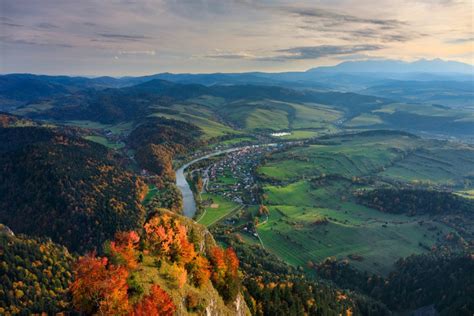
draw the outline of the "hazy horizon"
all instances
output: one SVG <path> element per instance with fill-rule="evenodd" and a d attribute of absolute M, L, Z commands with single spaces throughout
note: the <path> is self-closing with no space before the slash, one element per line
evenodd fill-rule
<path fill-rule="evenodd" d="M 266 71 L 256 70 L 229 72 L 222 71 L 210 72 L 185 72 L 187 71 L 179 72 L 170 71 L 160 72 L 152 72 L 134 75 L 126 74 L 118 75 L 102 74 L 90 75 L 86 74 L 64 73 L 50 73 L 28 72 L 12 72 L 6 73 L 0 72 L 0 75 L 25 74 L 37 75 L 56 76 L 81 77 L 89 78 L 110 77 L 117 78 L 149 76 L 168 73 L 175 75 L 187 75 L 185 74 L 196 75 L 229 74 L 263 73 L 273 74 L 297 72 L 303 73 L 321 67 L 334 67 L 349 62 L 379 61 L 384 61 L 405 62 L 408 64 L 423 61 L 433 61 L 440 60 L 443 62 L 458 62 L 451 60 L 444 60 L 439 58 L 431 59 L 419 59 L 412 61 L 403 61 L 392 59 L 373 59 L 357 60 L 343 61 L 328 65 L 311 67 L 307 69 L 299 70 Z M 446 72 L 453 74 L 463 74 L 463 72 L 456 72 Z M 474 64 L 466 63 L 461 63 L 469 66 L 474 67 Z M 436 71 L 432 72 L 436 74 Z M 421 74 L 422 72 L 417 72 Z"/>

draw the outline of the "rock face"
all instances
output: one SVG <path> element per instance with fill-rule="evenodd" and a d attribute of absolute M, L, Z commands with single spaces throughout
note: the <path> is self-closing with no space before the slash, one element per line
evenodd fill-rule
<path fill-rule="evenodd" d="M 242 295 L 243 294 L 239 294 L 234 302 L 235 309 L 236 313 L 236 315 L 240 316 L 249 315 L 250 313 L 249 309 L 248 308 Z"/>
<path fill-rule="evenodd" d="M 226 304 L 218 292 L 210 281 L 199 289 L 187 283 L 180 289 L 168 286 L 166 279 L 161 278 L 156 280 L 160 285 L 172 298 L 177 308 L 176 315 L 192 315 L 221 316 L 241 316 L 250 315 L 250 312 L 241 293 L 239 293 L 234 301 Z M 156 213 L 160 215 L 166 214 L 174 217 L 178 217 L 180 223 L 186 226 L 188 232 L 192 232 L 195 241 L 198 246 L 199 252 L 204 254 L 209 252 L 213 247 L 218 246 L 212 235 L 207 228 L 184 216 L 178 215 L 166 209 L 157 209 Z M 189 311 L 186 305 L 187 296 L 192 294 L 201 307 L 199 310 Z"/>
<path fill-rule="evenodd" d="M 216 300 L 214 297 L 210 299 L 208 306 L 205 309 L 205 316 L 219 316 L 223 315 L 228 316 L 242 316 L 251 315 L 249 310 L 242 295 L 243 294 L 239 294 L 234 302 L 230 305 L 221 305 L 224 303 L 219 301 L 220 297 Z M 218 296 L 217 292 L 216 293 Z"/>

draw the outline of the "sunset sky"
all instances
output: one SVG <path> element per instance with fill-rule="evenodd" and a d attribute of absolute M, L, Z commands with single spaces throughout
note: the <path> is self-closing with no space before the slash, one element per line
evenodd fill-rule
<path fill-rule="evenodd" d="M 336 64 L 342 61 L 375 58 L 383 58 L 407 60 L 440 58 L 474 64 L 473 0 L 357 0 L 286 1 L 220 0 L 75 0 L 1 0 L 0 5 L 0 73 L 22 72 L 85 75 L 138 75 L 162 72 L 206 72 L 281 71 L 304 70 L 315 66 Z"/>

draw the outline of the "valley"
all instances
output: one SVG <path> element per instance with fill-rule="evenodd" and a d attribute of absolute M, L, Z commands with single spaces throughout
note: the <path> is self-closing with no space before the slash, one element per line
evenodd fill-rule
<path fill-rule="evenodd" d="M 0 211 L 0 221 L 21 237 L 6 236 L 2 242 L 31 245 L 18 252 L 38 252 L 37 244 L 71 250 L 57 293 L 68 291 L 64 276 L 79 272 L 71 262 L 110 260 L 102 272 L 126 276 L 109 281 L 126 283 L 129 291 L 122 292 L 122 301 L 138 309 L 159 286 L 181 314 L 198 314 L 213 308 L 228 313 L 271 315 L 277 310 L 296 310 L 310 314 L 381 315 L 410 312 L 431 304 L 441 311 L 463 311 L 473 303 L 464 290 L 472 285 L 471 279 L 456 278 L 454 285 L 462 303 L 459 307 L 452 296 L 444 295 L 439 284 L 451 275 L 471 269 L 474 240 L 474 159 L 472 110 L 455 100 L 448 106 L 382 94 L 379 89 L 371 95 L 327 89 L 297 88 L 287 84 L 271 85 L 177 82 L 151 78 L 142 82 L 83 90 L 69 86 L 28 100 L 6 101 L 8 113 L 0 113 L 2 182 L 0 204 L 5 211 Z M 14 76 L 16 80 L 56 82 L 61 79 Z M 42 304 L 36 298 L 19 302 L 37 311 Z M 232 259 L 234 250 L 242 269 L 237 273 L 235 260 L 219 259 L 225 252 Z M 439 274 L 439 279 L 422 278 L 419 268 Z M 410 299 L 419 288 L 425 294 L 415 301 Z M 62 299 L 61 304 L 70 309 L 73 303 Z M 224 265 L 227 275 L 216 273 Z M 61 306 L 51 305 L 51 311 L 61 310 Z M 12 251 L 7 256 L 12 263 L 15 255 Z M 18 281 L 21 275 L 10 273 Z M 36 297 L 30 290 L 26 297 Z M 406 289 L 402 294 L 397 284 Z"/>
<path fill-rule="evenodd" d="M 223 222 L 237 234 L 246 235 L 253 243 L 260 241 L 265 248 L 292 265 L 306 267 L 309 262 L 320 262 L 329 257 L 347 260 L 355 267 L 373 273 L 388 274 L 397 260 L 401 257 L 430 251 L 434 247 L 442 247 L 446 242 L 445 238 L 456 230 L 445 224 L 444 219 L 425 215 L 392 214 L 369 208 L 359 203 L 357 196 L 359 192 L 381 187 L 396 188 L 405 187 L 438 187 L 454 191 L 463 190 L 472 186 L 468 179 L 474 169 L 474 148 L 425 140 L 410 135 L 391 132 L 373 132 L 342 136 L 326 137 L 320 140 L 312 140 L 305 144 L 289 144 L 287 149 L 278 148 L 276 153 L 267 153 L 266 161 L 250 171 L 259 181 L 253 184 L 262 192 L 258 198 L 245 198 L 252 189 L 247 185 L 244 191 L 239 193 L 237 183 L 244 183 L 245 178 L 233 170 L 220 167 L 221 161 L 211 162 L 211 167 L 221 169 L 206 185 L 205 194 L 201 195 L 202 200 L 212 199 L 213 203 L 206 205 L 207 217 L 218 218 L 220 211 Z M 428 148 L 426 141 L 446 155 L 450 152 L 463 160 L 463 164 L 450 163 L 431 154 L 430 162 L 424 162 L 424 167 L 439 170 L 440 174 L 431 171 L 428 178 L 422 178 L 420 173 L 416 175 L 418 180 L 407 176 L 400 179 L 400 173 L 392 170 L 420 157 L 419 148 Z M 265 205 L 269 214 L 257 214 L 258 205 Z M 204 218 L 198 221 L 208 225 L 216 225 L 216 220 Z M 222 160 L 235 161 L 240 168 L 245 166 L 231 155 Z M 466 245 L 462 243 L 451 246 L 463 248 L 472 241 L 466 240 Z M 445 164 L 444 169 L 438 167 L 441 162 Z M 210 171 L 208 166 L 200 170 Z M 395 254 L 390 249 L 398 249 Z"/>
<path fill-rule="evenodd" d="M 166 0 L 58 1 L 0 0 L 0 316 L 457 316 L 474 316 L 474 13 L 473 0 L 334 0 Z"/>

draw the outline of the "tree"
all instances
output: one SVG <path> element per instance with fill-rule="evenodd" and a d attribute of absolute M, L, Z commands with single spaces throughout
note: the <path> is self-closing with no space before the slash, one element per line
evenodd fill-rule
<path fill-rule="evenodd" d="M 209 261 L 204 257 L 202 256 L 197 256 L 191 264 L 189 270 L 193 279 L 195 286 L 199 287 L 205 284 L 209 281 L 211 274 Z"/>
<path fill-rule="evenodd" d="M 170 296 L 158 285 L 154 284 L 150 289 L 150 293 L 142 298 L 135 306 L 131 316 L 146 316 L 151 315 L 170 316 L 174 314 L 176 307 L 173 302 Z"/>
<path fill-rule="evenodd" d="M 168 275 L 171 280 L 172 284 L 178 288 L 182 288 L 186 282 L 187 280 L 187 272 L 184 267 L 178 265 L 178 264 L 174 263 L 168 270 Z"/>
<path fill-rule="evenodd" d="M 197 193 L 199 193 L 203 191 L 203 181 L 201 175 L 198 175 L 196 181 L 196 189 Z"/>
<path fill-rule="evenodd" d="M 117 232 L 115 236 L 115 240 L 110 243 L 106 250 L 107 253 L 111 259 L 112 263 L 116 265 L 124 265 L 128 269 L 134 269 L 138 266 L 137 259 L 137 253 L 136 248 L 138 243 L 140 239 L 139 235 L 134 231 L 128 232 Z"/>
<path fill-rule="evenodd" d="M 212 270 L 211 279 L 214 285 L 226 302 L 229 302 L 235 299 L 240 290 L 240 280 L 238 272 L 239 261 L 233 249 L 231 248 L 226 249 L 225 251 L 218 247 L 211 248 L 210 257 L 212 265 Z"/>
<path fill-rule="evenodd" d="M 264 215 L 269 216 L 269 211 L 268 207 L 262 204 L 259 207 L 259 211 L 258 209 L 259 215 L 263 216 L 261 215 Z"/>
<path fill-rule="evenodd" d="M 128 287 L 127 282 L 128 272 L 125 267 L 109 265 L 107 258 L 98 258 L 93 254 L 89 254 L 79 259 L 74 269 L 75 279 L 70 287 L 73 298 L 73 306 L 79 310 L 89 314 L 97 313 L 106 314 L 123 315 L 129 313 L 129 305 L 127 293 Z"/>

